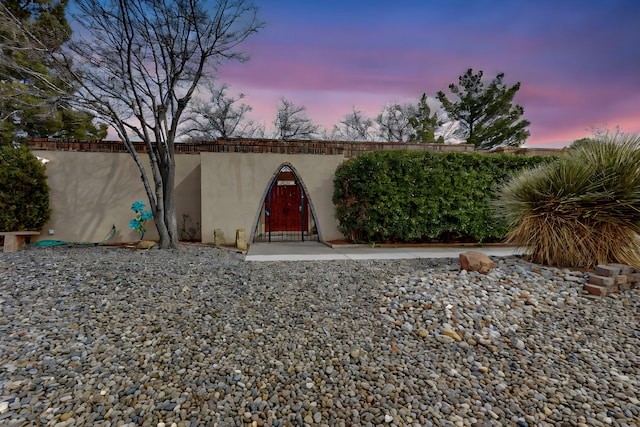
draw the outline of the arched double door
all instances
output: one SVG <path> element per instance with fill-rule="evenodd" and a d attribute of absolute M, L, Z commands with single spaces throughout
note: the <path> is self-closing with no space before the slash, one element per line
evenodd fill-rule
<path fill-rule="evenodd" d="M 265 241 L 294 241 L 319 240 L 315 219 L 304 186 L 292 166 L 288 165 L 282 165 L 270 183 L 265 194 L 254 235 L 254 242 Z"/>

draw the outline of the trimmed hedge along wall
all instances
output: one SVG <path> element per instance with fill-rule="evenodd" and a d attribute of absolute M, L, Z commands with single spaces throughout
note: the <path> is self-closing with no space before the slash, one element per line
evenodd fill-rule
<path fill-rule="evenodd" d="M 355 242 L 487 242 L 498 241 L 506 237 L 507 229 L 505 223 L 496 216 L 490 202 L 499 186 L 513 173 L 549 161 L 549 157 L 531 157 L 500 154 L 419 152 L 406 151 L 366 153 L 346 162 L 336 170 L 333 199 L 341 232 Z"/>

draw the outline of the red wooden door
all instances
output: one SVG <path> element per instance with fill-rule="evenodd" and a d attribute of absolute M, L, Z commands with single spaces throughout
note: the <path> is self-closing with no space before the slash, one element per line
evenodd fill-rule
<path fill-rule="evenodd" d="M 269 211 L 269 217 L 265 222 L 265 232 L 288 231 L 307 231 L 308 227 L 306 219 L 306 198 L 302 199 L 301 189 L 296 185 L 274 185 L 271 190 L 269 200 L 265 200 L 265 211 Z"/>

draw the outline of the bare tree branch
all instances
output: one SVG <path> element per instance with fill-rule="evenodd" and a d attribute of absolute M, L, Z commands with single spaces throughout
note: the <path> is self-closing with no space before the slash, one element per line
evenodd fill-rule
<path fill-rule="evenodd" d="M 354 106 L 352 113 L 347 114 L 338 124 L 334 126 L 332 133 L 332 138 L 337 140 L 356 141 L 373 141 L 375 136 L 375 130 L 376 122 L 371 118 L 365 117 L 362 111 L 358 110 L 357 111 Z"/>
<path fill-rule="evenodd" d="M 246 95 L 240 94 L 236 97 L 228 95 L 229 85 L 223 84 L 216 86 L 215 81 L 207 82 L 206 90 L 209 95 L 208 99 L 194 98 L 188 117 L 191 126 L 186 131 L 193 137 L 199 137 L 205 139 L 240 137 L 255 137 L 260 131 L 260 127 L 246 117 L 247 113 L 252 112 L 252 107 L 240 102 Z"/>
<path fill-rule="evenodd" d="M 296 105 L 292 102 L 284 98 L 281 98 L 281 105 L 277 108 L 276 117 L 273 123 L 275 128 L 275 135 L 276 139 L 286 140 L 297 139 L 313 139 L 317 138 L 321 131 L 320 126 L 314 124 L 306 115 L 306 106 Z"/>

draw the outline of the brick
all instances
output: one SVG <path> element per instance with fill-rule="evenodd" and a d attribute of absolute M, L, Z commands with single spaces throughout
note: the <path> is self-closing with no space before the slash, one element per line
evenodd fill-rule
<path fill-rule="evenodd" d="M 617 276 L 620 272 L 621 268 L 613 266 L 609 264 L 603 265 L 602 264 L 596 266 L 595 273 L 597 275 L 607 277 L 613 277 Z"/>
<path fill-rule="evenodd" d="M 608 295 L 609 291 L 608 287 L 594 285 L 592 284 L 584 284 L 583 289 L 589 293 L 589 294 L 599 296 L 604 296 Z"/>
<path fill-rule="evenodd" d="M 629 274 L 634 273 L 634 268 L 631 266 L 623 264 L 615 263 L 610 263 L 609 266 L 615 267 L 620 269 L 620 273 L 619 274 L 625 275 Z"/>
<path fill-rule="evenodd" d="M 639 283 L 640 281 L 640 273 L 632 273 L 628 275 L 627 274 L 627 278 L 628 282 L 633 283 Z"/>
<path fill-rule="evenodd" d="M 589 284 L 591 284 L 599 286 L 610 287 L 614 287 L 615 285 L 615 278 L 613 277 L 605 277 L 598 275 L 594 274 L 590 274 L 589 277 Z"/>
<path fill-rule="evenodd" d="M 618 284 L 618 288 L 620 291 L 624 291 L 632 289 L 632 284 L 628 282 L 624 282 L 626 283 L 622 283 Z"/>
<path fill-rule="evenodd" d="M 620 286 L 628 283 L 628 277 L 626 274 L 622 274 L 620 275 L 619 275 L 614 278 L 615 282 L 616 285 Z"/>

